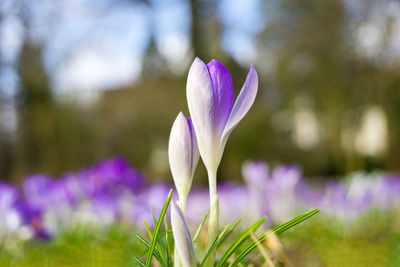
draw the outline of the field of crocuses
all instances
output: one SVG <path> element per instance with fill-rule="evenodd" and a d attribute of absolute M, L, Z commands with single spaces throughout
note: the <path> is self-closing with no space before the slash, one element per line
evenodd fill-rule
<path fill-rule="evenodd" d="M 152 227 L 152 211 L 158 215 L 171 187 L 168 183 L 148 184 L 144 175 L 130 166 L 124 158 L 113 158 L 98 163 L 75 173 L 67 173 L 58 179 L 42 175 L 27 177 L 19 187 L 3 183 L 0 186 L 1 264 L 5 266 L 14 263 L 26 266 L 40 266 L 39 256 L 48 259 L 50 265 L 59 263 L 65 266 L 72 262 L 85 264 L 101 262 L 118 265 L 132 263 L 130 256 L 140 254 L 142 249 L 137 248 L 133 232 L 145 232 L 143 220 Z M 271 168 L 264 162 L 246 162 L 243 166 L 244 185 L 222 184 L 217 188 L 220 198 L 220 220 L 222 225 L 236 221 L 241 217 L 245 218 L 244 224 L 249 225 L 264 215 L 268 216 L 263 226 L 266 229 L 283 222 L 311 208 L 320 208 L 318 216 L 298 226 L 297 230 L 282 236 L 282 241 L 290 259 L 304 263 L 314 262 L 318 265 L 340 266 L 364 260 L 378 266 L 395 266 L 399 263 L 400 181 L 399 176 L 380 173 L 355 173 L 339 181 L 329 181 L 323 184 L 315 184 L 302 177 L 300 168 L 293 166 L 278 166 Z M 209 199 L 208 190 L 198 186 L 188 197 L 186 217 L 192 230 L 199 224 L 207 212 Z M 93 247 L 94 258 L 87 257 Z"/>

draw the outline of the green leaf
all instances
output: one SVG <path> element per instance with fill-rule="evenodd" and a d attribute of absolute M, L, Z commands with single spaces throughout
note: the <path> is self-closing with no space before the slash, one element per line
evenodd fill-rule
<path fill-rule="evenodd" d="M 300 215 L 291 220 L 272 229 L 272 231 L 276 233 L 276 234 L 280 234 L 298 224 L 309 218 L 319 212 L 318 208 L 313 210 L 308 212 L 302 215 Z M 239 255 L 229 266 L 230 267 L 237 265 L 240 261 L 244 259 L 244 257 L 256 248 L 257 246 L 256 242 L 253 242 L 252 244 L 247 247 L 244 251 L 242 251 Z M 268 234 L 264 234 L 259 240 L 260 243 L 264 242 L 267 237 Z"/>
<path fill-rule="evenodd" d="M 145 267 L 145 265 L 140 259 L 135 256 L 133 256 L 133 258 L 138 264 L 139 265 L 142 267 Z"/>
<path fill-rule="evenodd" d="M 298 224 L 314 215 L 320 211 L 318 209 L 314 209 L 314 210 L 308 212 L 302 215 L 300 215 L 296 217 L 290 221 L 273 228 L 273 230 L 276 234 L 280 234 Z"/>
<path fill-rule="evenodd" d="M 173 190 L 171 189 L 169 193 L 166 201 L 161 212 L 153 233 L 153 237 L 151 240 L 151 245 L 149 251 L 147 255 L 146 264 L 145 266 L 148 267 L 150 266 L 153 254 L 156 244 L 158 240 L 158 236 L 167 210 L 171 200 Z"/>
<path fill-rule="evenodd" d="M 266 217 L 263 217 L 255 223 L 236 239 L 224 254 L 223 256 L 218 263 L 217 266 L 222 266 L 229 258 L 240 246 L 244 242 L 248 239 L 252 232 L 256 231 L 262 224 L 266 219 Z"/>
<path fill-rule="evenodd" d="M 156 249 L 158 249 L 160 255 L 163 260 L 164 264 L 167 260 L 167 257 L 165 249 L 163 243 L 161 239 L 159 239 L 157 243 L 158 243 Z M 156 225 L 157 225 L 157 221 L 155 217 L 154 212 L 155 211 L 151 210 L 152 220 L 153 218 L 153 224 Z M 161 263 L 160 259 L 159 262 Z"/>
<path fill-rule="evenodd" d="M 209 212 L 207 212 L 200 225 L 197 230 L 193 239 L 193 243 L 195 243 L 197 240 L 203 227 L 208 216 Z"/>
<path fill-rule="evenodd" d="M 135 235 L 136 239 L 148 249 L 150 248 L 150 244 L 143 238 L 138 234 Z M 155 249 L 153 253 L 153 254 L 160 263 L 162 262 L 162 260 L 160 255 Z"/>
<path fill-rule="evenodd" d="M 152 233 L 147 223 L 146 222 L 145 220 L 144 223 L 145 227 L 150 239 L 152 239 Z"/>
<path fill-rule="evenodd" d="M 163 233 L 165 233 L 165 237 L 167 252 L 167 264 L 168 266 L 172 266 L 172 262 L 170 246 L 169 241 L 169 229 L 167 217 L 165 215 L 165 230 L 167 230 Z M 161 238 L 161 235 L 160 236 Z"/>
<path fill-rule="evenodd" d="M 200 265 L 200 266 L 204 266 L 205 263 L 207 259 L 211 254 L 216 247 L 218 243 L 222 238 L 230 226 L 230 224 L 227 224 L 219 234 L 210 247 L 204 257 Z"/>
<path fill-rule="evenodd" d="M 218 244 L 217 247 L 217 249 L 221 246 L 230 235 L 236 228 L 242 220 L 242 218 L 240 218 L 235 224 L 227 233 L 225 236 L 224 234 L 224 236 Z"/>

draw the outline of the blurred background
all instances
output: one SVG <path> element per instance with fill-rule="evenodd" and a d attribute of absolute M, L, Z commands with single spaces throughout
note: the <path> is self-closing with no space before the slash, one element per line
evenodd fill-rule
<path fill-rule="evenodd" d="M 145 173 L 150 179 L 171 181 L 167 156 L 167 146 L 171 124 L 180 110 L 188 115 L 185 90 L 188 68 L 196 55 L 206 62 L 214 58 L 224 64 L 231 72 L 236 96 L 240 90 L 251 63 L 255 66 L 260 78 L 259 92 L 254 106 L 230 137 L 219 172 L 219 180 L 241 179 L 240 168 L 245 159 L 265 160 L 272 164 L 299 164 L 308 177 L 341 176 L 360 169 L 369 170 L 400 171 L 400 2 L 388 0 L 263 1 L 222 0 L 218 1 L 182 0 L 155 1 L 113 0 L 1 0 L 0 8 L 0 180 L 18 183 L 28 174 L 41 173 L 57 176 L 67 171 L 76 171 L 99 160 L 118 155 L 126 157 L 132 165 Z M 195 183 L 203 183 L 207 180 L 202 165 Z"/>

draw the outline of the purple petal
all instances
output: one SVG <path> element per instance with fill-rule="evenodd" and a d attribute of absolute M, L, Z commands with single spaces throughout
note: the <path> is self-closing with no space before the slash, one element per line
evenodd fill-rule
<path fill-rule="evenodd" d="M 214 97 L 214 126 L 216 131 L 221 135 L 226 124 L 232 109 L 233 99 L 233 89 L 232 80 L 231 76 L 229 72 L 222 64 L 217 61 L 213 59 L 207 66 L 212 82 Z"/>
<path fill-rule="evenodd" d="M 227 139 L 232 131 L 240 121 L 246 114 L 252 105 L 255 99 L 257 93 L 258 87 L 258 77 L 256 72 L 253 66 L 251 66 L 245 82 L 233 107 L 232 111 L 230 115 L 222 136 L 221 146 L 222 148 L 225 146 Z"/>

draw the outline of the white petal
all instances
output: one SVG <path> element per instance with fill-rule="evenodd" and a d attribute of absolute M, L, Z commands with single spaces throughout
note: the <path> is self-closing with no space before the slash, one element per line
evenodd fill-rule
<path fill-rule="evenodd" d="M 193 173 L 195 166 L 193 160 L 193 149 L 192 136 L 190 131 L 189 126 L 185 117 L 181 112 L 177 117 L 172 127 L 170 135 L 168 152 L 169 154 L 169 161 L 172 175 L 174 180 L 175 186 L 178 192 L 180 198 L 186 199 L 191 187 L 193 177 Z"/>
<path fill-rule="evenodd" d="M 193 124 L 192 120 L 189 117 L 187 121 L 191 136 L 192 146 L 192 158 L 191 173 L 192 178 L 197 165 L 200 156 L 199 154 L 197 138 Z"/>
<path fill-rule="evenodd" d="M 175 244 L 181 258 L 183 266 L 188 267 L 195 266 L 195 260 L 193 246 L 192 239 L 181 210 L 174 202 L 171 202 L 171 223 Z"/>
<path fill-rule="evenodd" d="M 219 142 L 214 133 L 214 100 L 212 82 L 206 65 L 198 58 L 196 58 L 193 63 L 189 71 L 187 82 L 187 98 L 189 110 L 197 137 L 197 140 L 200 153 L 206 166 L 210 164 L 214 164 L 216 151 L 216 146 Z"/>

